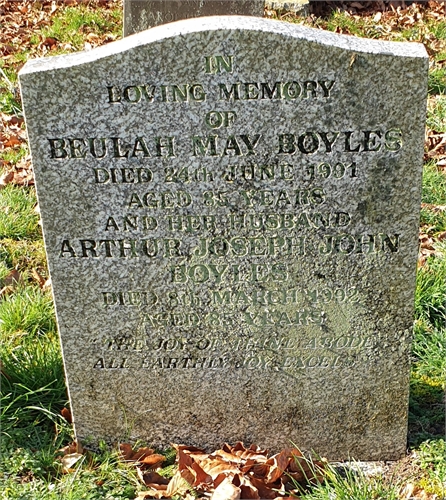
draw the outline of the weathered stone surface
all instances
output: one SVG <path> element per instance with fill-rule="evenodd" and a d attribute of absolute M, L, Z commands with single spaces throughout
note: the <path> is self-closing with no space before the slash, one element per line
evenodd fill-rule
<path fill-rule="evenodd" d="M 309 0 L 266 0 L 265 3 L 266 8 L 271 9 L 283 10 L 286 11 L 301 15 L 308 15 L 310 12 L 310 4 Z"/>
<path fill-rule="evenodd" d="M 184 19 L 207 16 L 222 15 L 236 15 L 255 16 L 262 17 L 264 8 L 264 0 L 124 0 L 124 37 L 152 27 Z"/>
<path fill-rule="evenodd" d="M 293 443 L 335 459 L 379 460 L 396 458 L 405 451 L 409 369 L 428 58 L 422 45 L 363 40 L 262 19 L 237 17 L 195 19 L 161 26 L 89 52 L 27 62 L 20 78 L 76 433 L 82 439 L 144 439 L 160 447 L 176 441 L 210 448 L 239 439 L 275 450 Z"/>

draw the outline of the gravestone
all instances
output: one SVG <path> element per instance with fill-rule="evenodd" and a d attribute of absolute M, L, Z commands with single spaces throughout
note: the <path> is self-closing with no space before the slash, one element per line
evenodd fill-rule
<path fill-rule="evenodd" d="M 284 11 L 303 16 L 310 15 L 310 0 L 266 0 L 266 7 L 269 9 L 273 9 L 281 11 Z"/>
<path fill-rule="evenodd" d="M 124 0 L 124 21 L 123 25 L 124 37 L 152 27 L 184 19 L 207 16 L 218 15 L 236 15 L 257 16 L 262 17 L 264 9 L 264 0 Z"/>
<path fill-rule="evenodd" d="M 392 460 L 404 453 L 406 442 L 410 345 L 412 328 L 428 61 L 423 45 L 358 39 L 280 22 L 246 17 L 215 17 L 182 21 L 154 28 L 88 52 L 29 61 L 19 73 L 76 435 L 89 442 L 143 439 L 158 447 L 177 442 L 210 448 L 239 440 L 277 450 L 292 443 L 334 459 Z"/>

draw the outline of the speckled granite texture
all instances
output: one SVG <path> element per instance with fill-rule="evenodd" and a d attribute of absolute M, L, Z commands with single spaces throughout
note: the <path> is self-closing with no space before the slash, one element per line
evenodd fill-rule
<path fill-rule="evenodd" d="M 265 5 L 263 0 L 124 0 L 124 37 L 152 27 L 185 19 L 207 16 L 224 15 L 234 15 L 255 16 L 262 17 Z"/>
<path fill-rule="evenodd" d="M 257 18 L 217 17 L 183 21 L 154 28 L 89 52 L 30 61 L 21 71 L 20 79 L 76 433 L 83 440 L 143 439 L 158 447 L 178 442 L 210 448 L 238 440 L 277 450 L 292 443 L 333 459 L 390 460 L 404 454 L 406 439 L 410 344 L 411 340 L 428 63 L 423 46 L 359 39 Z"/>
<path fill-rule="evenodd" d="M 310 5 L 309 0 L 266 0 L 265 3 L 266 8 L 273 9 L 282 10 L 295 13 L 301 15 L 308 15 L 310 12 Z"/>

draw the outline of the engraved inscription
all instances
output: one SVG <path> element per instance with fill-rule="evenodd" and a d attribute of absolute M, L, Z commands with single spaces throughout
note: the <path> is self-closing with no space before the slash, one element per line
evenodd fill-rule
<path fill-rule="evenodd" d="M 398 129 L 382 130 L 337 131 L 307 131 L 300 133 L 279 134 L 276 143 L 276 152 L 281 155 L 293 155 L 299 152 L 305 155 L 317 153 L 347 152 L 354 153 L 371 153 L 381 151 L 398 152 L 403 146 L 402 130 Z M 48 138 L 49 148 L 49 158 L 56 160 L 92 158 L 96 159 L 111 158 L 127 159 L 132 158 L 145 158 L 176 157 L 177 139 L 172 136 L 147 137 L 139 136 L 131 140 L 118 137 L 100 138 L 93 137 L 89 138 Z M 221 136 L 217 134 L 191 136 L 188 149 L 191 156 L 248 156 L 256 154 L 262 141 L 262 133 Z"/>
<path fill-rule="evenodd" d="M 219 83 L 219 99 L 227 101 L 248 100 L 269 100 L 282 99 L 287 100 L 329 98 L 330 93 L 336 81 L 322 80 L 313 81 L 315 80 L 297 81 L 277 81 L 273 83 L 267 82 L 238 82 L 230 84 L 223 83 Z"/>
<path fill-rule="evenodd" d="M 346 329 L 343 333 L 330 332 L 332 312 L 359 305 L 362 299 L 356 287 L 334 284 L 296 283 L 296 264 L 310 257 L 337 259 L 398 254 L 404 241 L 399 233 L 355 231 L 355 211 L 331 206 L 338 186 L 354 185 L 364 175 L 360 159 L 383 153 L 396 158 L 403 147 L 403 131 L 397 127 L 332 128 L 328 130 L 296 127 L 279 133 L 252 125 L 251 131 L 239 129 L 241 104 L 250 106 L 249 101 L 279 102 L 286 106 L 333 101 L 340 89 L 335 79 L 317 76 L 265 81 L 243 79 L 228 81 L 237 66 L 233 55 L 215 54 L 203 56 L 201 69 L 207 77 L 206 84 L 196 81 L 118 84 L 106 86 L 105 101 L 112 106 L 180 106 L 197 111 L 202 127 L 187 134 L 167 133 L 151 136 L 142 131 L 119 137 L 48 137 L 48 157 L 54 161 L 77 160 L 98 161 L 90 168 L 92 185 L 103 190 L 120 191 L 123 212 L 104 214 L 102 228 L 107 237 L 65 238 L 58 243 L 60 259 L 144 259 L 161 265 L 163 289 L 131 290 L 104 289 L 99 300 L 106 311 L 124 310 L 138 315 L 138 325 L 94 343 L 104 351 L 93 365 L 98 370 L 240 369 L 286 371 L 347 368 L 359 362 L 356 353 L 372 348 L 375 341 Z M 234 339 L 223 332 L 243 327 L 244 336 Z M 216 104 L 200 114 L 200 108 L 210 101 Z M 209 332 L 207 336 L 197 333 L 201 328 Z"/>
<path fill-rule="evenodd" d="M 230 55 L 229 56 L 219 55 L 212 56 L 205 56 L 205 73 L 212 74 L 216 74 L 224 72 L 233 73 L 233 68 L 234 56 Z"/>
<path fill-rule="evenodd" d="M 198 257 L 211 256 L 224 256 L 229 255 L 237 257 L 252 256 L 291 255 L 305 255 L 307 245 L 311 245 L 312 250 L 322 255 L 331 254 L 356 254 L 397 253 L 400 248 L 400 238 L 398 234 L 391 235 L 381 234 L 356 235 L 345 233 L 331 235 L 323 235 L 321 244 L 316 246 L 305 237 L 288 238 L 274 237 L 269 238 L 261 237 L 248 238 L 244 237 L 235 237 L 231 239 L 217 238 L 208 240 L 202 238 L 192 254 Z M 84 258 L 154 258 L 161 255 L 167 258 L 188 255 L 180 239 L 172 238 L 147 238 L 145 239 L 107 239 L 95 240 L 91 239 L 69 240 L 62 240 L 60 247 L 60 257 Z M 213 265 L 198 264 L 193 267 L 192 275 L 199 275 L 208 276 L 202 281 L 207 281 L 212 275 L 219 276 Z M 190 268 L 186 265 L 172 267 L 172 276 L 181 276 L 185 278 L 176 278 L 172 281 L 186 281 L 191 275 Z M 226 265 L 226 269 L 233 269 L 237 275 L 238 265 Z M 267 264 L 258 264 L 256 269 L 264 269 Z"/>

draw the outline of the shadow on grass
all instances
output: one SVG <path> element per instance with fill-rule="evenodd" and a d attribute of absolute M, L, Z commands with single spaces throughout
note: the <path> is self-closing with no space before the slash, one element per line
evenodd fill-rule
<path fill-rule="evenodd" d="M 410 447 L 414 447 L 419 446 L 422 442 L 427 440 L 444 439 L 446 430 L 445 427 L 445 396 L 446 398 L 444 387 L 440 384 L 424 376 L 416 375 L 412 377 L 410 388 L 409 411 L 409 434 L 408 441 Z"/>

